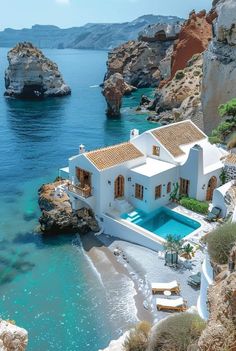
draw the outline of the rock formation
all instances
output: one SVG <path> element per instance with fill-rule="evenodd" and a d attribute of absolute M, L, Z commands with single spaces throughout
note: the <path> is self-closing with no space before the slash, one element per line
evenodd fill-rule
<path fill-rule="evenodd" d="M 109 96 L 107 100 L 108 104 L 108 115 L 119 115 L 119 110 L 121 106 L 122 93 L 123 91 L 123 95 L 128 91 L 124 87 L 124 82 L 136 88 L 149 87 L 157 87 L 162 79 L 169 75 L 171 61 L 167 58 L 164 60 L 167 50 L 170 55 L 172 44 L 178 36 L 181 25 L 178 23 L 170 25 L 164 24 L 160 24 L 148 26 L 144 31 L 140 33 L 138 40 L 134 41 L 130 41 L 116 48 L 108 54 L 107 71 L 104 81 L 104 92 L 105 97 Z M 115 109 L 110 107 L 114 105 Z M 112 89 L 114 89 L 114 93 L 112 93 Z"/>
<path fill-rule="evenodd" d="M 201 104 L 202 67 L 203 60 L 202 58 L 202 54 L 196 54 L 188 61 L 184 70 L 177 71 L 174 77 L 161 88 L 157 90 L 156 97 L 154 102 L 156 111 L 158 112 L 158 116 L 152 116 L 148 119 L 159 122 L 176 122 L 181 120 L 190 119 L 200 128 L 203 129 L 203 118 Z"/>
<path fill-rule="evenodd" d="M 108 117 L 118 117 L 120 114 L 120 110 L 122 102 L 122 97 L 129 94 L 134 90 L 137 88 L 127 84 L 124 80 L 123 76 L 119 73 L 115 73 L 109 77 L 104 83 L 103 91 L 102 91 L 107 103 L 107 110 L 106 112 Z"/>
<path fill-rule="evenodd" d="M 69 197 L 65 191 L 58 193 L 56 189 L 60 186 L 68 187 L 69 181 L 59 180 L 52 183 L 43 185 L 39 190 L 39 206 L 42 212 L 42 215 L 39 220 L 42 232 L 48 234 L 71 233 L 80 233 L 84 234 L 90 231 L 98 232 L 99 228 L 97 222 L 94 217 L 92 211 L 85 208 L 77 211 L 73 211 L 71 204 L 69 200 Z"/>
<path fill-rule="evenodd" d="M 205 11 L 202 11 L 198 13 L 192 11 L 189 16 L 189 18 L 183 25 L 181 30 L 179 34 L 179 38 L 174 46 L 172 57 L 171 77 L 173 78 L 178 70 L 182 70 L 186 67 L 187 63 L 193 55 L 201 53 L 207 48 L 210 41 L 212 37 L 211 25 Z"/>
<path fill-rule="evenodd" d="M 67 95 L 71 93 L 70 88 L 65 84 L 56 64 L 54 63 L 44 56 L 44 54 L 30 43 L 19 43 L 12 49 L 8 53 L 9 66 L 5 73 L 5 86 L 6 88 L 5 95 L 8 96 L 20 98 L 42 98 L 51 96 L 52 97 Z"/>
<path fill-rule="evenodd" d="M 226 269 L 222 270 L 222 268 L 217 270 L 221 272 L 216 278 L 215 284 L 209 288 L 208 296 L 209 304 L 210 316 L 207 327 L 203 332 L 198 343 L 198 351 L 218 351 L 227 350 L 236 351 L 236 272 L 230 273 Z M 231 257 L 235 259 L 236 245 L 231 252 Z"/>
<path fill-rule="evenodd" d="M 234 0 L 221 0 L 214 3 L 216 6 L 215 10 L 218 15 L 213 27 L 214 37 L 212 41 L 204 55 L 203 73 L 202 103 L 203 109 L 205 132 L 210 133 L 214 127 L 216 127 L 220 120 L 218 112 L 218 106 L 223 103 L 225 103 L 236 96 L 236 86 L 235 82 L 236 76 L 236 4 Z"/>
<path fill-rule="evenodd" d="M 3 351 L 25 351 L 28 343 L 28 334 L 26 330 L 17 326 L 11 322 L 9 321 L 0 320 L 0 350 Z"/>

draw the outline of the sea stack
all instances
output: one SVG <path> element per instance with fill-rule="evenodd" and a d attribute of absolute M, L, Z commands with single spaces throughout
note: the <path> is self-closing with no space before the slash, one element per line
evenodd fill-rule
<path fill-rule="evenodd" d="M 6 86 L 5 96 L 9 96 L 17 98 L 36 99 L 51 97 L 56 97 L 68 95 L 72 92 L 69 86 L 65 84 L 57 65 L 46 57 L 41 51 L 30 43 L 25 42 L 23 43 L 19 43 L 12 49 L 8 53 L 9 66 L 5 73 L 5 88 Z"/>

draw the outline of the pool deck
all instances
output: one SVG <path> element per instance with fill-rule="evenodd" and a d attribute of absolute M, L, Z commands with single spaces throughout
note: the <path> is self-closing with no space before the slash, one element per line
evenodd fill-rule
<path fill-rule="evenodd" d="M 144 303 L 145 307 L 151 310 L 156 321 L 163 319 L 169 314 L 169 312 L 157 311 L 155 303 L 157 297 L 165 297 L 162 295 L 152 295 L 151 290 L 151 283 L 160 282 L 169 282 L 175 280 L 180 284 L 181 290 L 180 296 L 187 300 L 187 304 L 189 308 L 197 309 L 196 308 L 200 290 L 193 288 L 186 283 L 189 276 L 198 272 L 201 271 L 201 267 L 204 257 L 204 248 L 198 249 L 194 257 L 191 261 L 181 260 L 176 268 L 165 266 L 165 262 L 163 257 L 160 252 L 156 252 L 144 247 L 112 237 L 106 235 L 102 235 L 98 238 L 113 252 L 116 248 L 121 251 L 121 255 L 117 257 L 117 261 L 125 266 L 128 271 L 131 278 L 135 282 L 138 287 L 138 291 L 142 293 L 144 297 Z M 220 224 L 216 223 L 209 223 L 204 220 L 204 216 L 193 212 L 177 204 L 170 203 L 167 207 L 181 214 L 189 217 L 200 222 L 202 227 L 184 239 L 194 245 L 198 246 L 199 240 L 205 235 L 216 228 Z M 174 295 L 169 298 L 177 298 Z"/>

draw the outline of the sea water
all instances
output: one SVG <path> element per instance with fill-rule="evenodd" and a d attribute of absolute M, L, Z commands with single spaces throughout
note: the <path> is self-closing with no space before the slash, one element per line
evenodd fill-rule
<path fill-rule="evenodd" d="M 112 298 L 107 299 L 107 293 L 98 274 L 86 257 L 79 239 L 69 234 L 51 238 L 45 238 L 35 232 L 40 214 L 37 202 L 37 190 L 43 183 L 53 181 L 58 174 L 58 169 L 67 165 L 67 159 L 78 152 L 79 145 L 83 143 L 88 150 L 128 140 L 130 129 L 136 128 L 142 131 L 154 127 L 151 123 L 147 122 L 144 114 L 136 114 L 133 109 L 138 105 L 140 97 L 143 93 L 151 94 L 150 90 L 141 90 L 124 99 L 122 114 L 121 118 L 109 120 L 105 114 L 106 105 L 99 86 L 103 79 L 106 68 L 107 51 L 69 50 L 44 50 L 45 54 L 58 64 L 65 80 L 72 90 L 72 96 L 60 98 L 53 98 L 42 101 L 21 101 L 4 97 L 4 71 L 7 66 L 7 49 L 0 49 L 0 293 L 0 314 L 2 318 L 15 320 L 18 325 L 27 329 L 29 333 L 29 351 L 64 350 L 95 351 L 106 346 L 110 339 L 118 337 L 122 326 L 127 328 L 130 321 L 135 320 L 135 311 L 130 310 L 129 315 L 123 314 L 118 326 L 110 311 L 114 309 Z"/>

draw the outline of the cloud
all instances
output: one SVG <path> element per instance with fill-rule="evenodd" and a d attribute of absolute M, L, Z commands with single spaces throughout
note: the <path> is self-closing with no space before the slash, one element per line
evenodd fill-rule
<path fill-rule="evenodd" d="M 56 3 L 64 5 L 69 5 L 70 4 L 70 0 L 55 0 Z"/>

